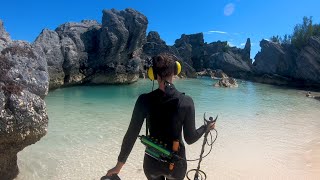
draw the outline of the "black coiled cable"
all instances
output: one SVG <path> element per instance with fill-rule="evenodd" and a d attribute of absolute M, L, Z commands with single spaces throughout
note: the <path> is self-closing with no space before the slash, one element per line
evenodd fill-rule
<path fill-rule="evenodd" d="M 189 173 L 195 171 L 195 173 L 194 180 L 206 180 L 207 176 L 205 172 L 201 170 L 200 169 L 200 165 L 202 161 L 202 159 L 206 157 L 211 153 L 213 145 L 216 140 L 218 136 L 218 133 L 216 129 L 212 129 L 215 131 L 216 135 L 214 139 L 213 138 L 211 131 L 207 131 L 204 136 L 204 139 L 200 155 L 200 157 L 196 159 L 190 160 L 186 160 L 189 161 L 195 161 L 199 160 L 197 169 L 192 169 L 188 171 L 187 171 L 186 175 L 188 180 L 191 180 L 189 176 Z M 210 145 L 210 149 L 209 152 L 205 155 L 203 157 L 204 150 L 206 143 L 209 147 Z M 210 144 L 208 140 L 208 135 L 210 134 Z"/>

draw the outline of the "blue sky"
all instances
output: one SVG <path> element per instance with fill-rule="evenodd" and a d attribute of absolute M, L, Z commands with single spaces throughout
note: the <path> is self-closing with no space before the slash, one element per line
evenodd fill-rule
<path fill-rule="evenodd" d="M 230 45 L 242 47 L 248 37 L 251 38 L 252 46 L 251 58 L 260 50 L 259 43 L 261 39 L 277 35 L 291 34 L 295 25 L 302 22 L 302 16 L 312 16 L 315 23 L 320 23 L 320 0 L 270 0 L 266 1 L 254 0 L 186 0 L 182 1 L 174 0 L 92 0 L 88 1 L 78 0 L 41 0 L 8 0 L 1 2 L 0 18 L 4 21 L 5 27 L 13 39 L 18 40 L 25 40 L 32 42 L 38 36 L 42 29 L 47 28 L 53 30 L 61 24 L 71 21 L 78 22 L 84 19 L 93 19 L 101 22 L 103 9 L 109 9 L 114 8 L 120 10 L 130 7 L 135 9 L 146 15 L 149 21 L 148 31 L 154 30 L 159 32 L 160 36 L 170 45 L 183 34 L 189 34 L 203 32 L 205 37 L 205 41 L 209 43 L 217 40 L 228 41 Z"/>

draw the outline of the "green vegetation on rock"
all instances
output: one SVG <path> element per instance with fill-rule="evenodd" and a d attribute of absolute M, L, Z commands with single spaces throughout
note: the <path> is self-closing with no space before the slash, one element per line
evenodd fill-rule
<path fill-rule="evenodd" d="M 286 33 L 283 38 L 280 36 L 273 36 L 269 39 L 273 42 L 276 42 L 282 44 L 291 44 L 296 47 L 296 48 L 301 49 L 306 45 L 308 41 L 311 36 L 320 36 L 320 24 L 313 24 L 313 23 L 312 17 L 305 17 L 307 16 L 303 17 L 303 21 L 302 24 L 297 24 L 295 27 L 292 35 L 287 35 Z"/>

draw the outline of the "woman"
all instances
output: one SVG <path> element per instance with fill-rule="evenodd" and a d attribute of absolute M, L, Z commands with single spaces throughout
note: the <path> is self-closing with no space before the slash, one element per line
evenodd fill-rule
<path fill-rule="evenodd" d="M 107 172 L 107 176 L 118 174 L 125 163 L 129 155 L 138 136 L 145 118 L 147 121 L 147 128 L 150 133 L 150 136 L 156 139 L 171 150 L 173 146 L 174 142 L 179 142 L 179 149 L 176 153 L 180 158 L 174 162 L 174 166 L 170 168 L 170 164 L 158 160 L 146 153 L 144 159 L 144 171 L 148 180 L 159 180 L 164 179 L 181 180 L 185 177 L 187 166 L 185 151 L 185 147 L 182 138 L 182 128 L 185 141 L 189 144 L 196 142 L 204 133 L 207 130 L 215 129 L 214 123 L 212 123 L 207 126 L 204 125 L 197 129 L 195 127 L 195 113 L 194 104 L 192 98 L 179 92 L 172 83 L 174 75 L 177 75 L 181 69 L 178 59 L 173 55 L 164 53 L 152 58 L 152 68 L 150 68 L 148 72 L 149 78 L 158 82 L 159 88 L 147 94 L 140 95 L 136 102 L 130 124 L 122 143 L 121 151 L 118 157 L 118 164 Z"/>

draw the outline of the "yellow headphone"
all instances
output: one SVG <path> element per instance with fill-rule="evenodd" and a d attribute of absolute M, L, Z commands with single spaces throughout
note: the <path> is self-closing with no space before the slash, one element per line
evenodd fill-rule
<path fill-rule="evenodd" d="M 156 78 L 156 74 L 154 74 L 154 71 L 152 67 L 153 66 L 149 67 L 148 71 L 147 71 L 149 79 L 151 80 L 155 80 Z M 173 75 L 178 75 L 181 71 L 182 67 L 181 69 L 181 64 L 177 61 L 175 61 L 175 74 Z"/>

